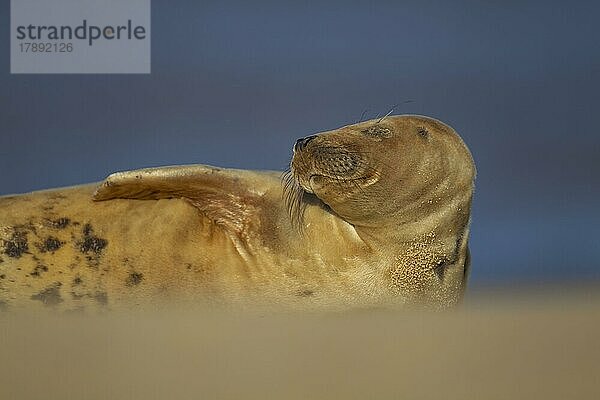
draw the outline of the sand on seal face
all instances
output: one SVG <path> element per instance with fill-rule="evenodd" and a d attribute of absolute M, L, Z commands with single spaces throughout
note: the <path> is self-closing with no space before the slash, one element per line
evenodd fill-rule
<path fill-rule="evenodd" d="M 596 287 L 575 289 L 571 294 L 555 289 L 533 295 L 528 291 L 494 296 L 484 293 L 474 297 L 460 310 L 435 314 L 431 313 L 376 311 L 316 314 L 240 314 L 202 310 L 166 310 L 133 314 L 109 314 L 97 316 L 0 313 L 0 399 L 44 398 L 105 399 L 137 398 L 150 399 L 181 398 L 275 398 L 296 399 L 317 398 L 372 399 L 389 398 L 499 399 L 515 398 L 544 399 L 600 398 L 600 386 L 597 381 L 600 370 L 600 296 Z"/>

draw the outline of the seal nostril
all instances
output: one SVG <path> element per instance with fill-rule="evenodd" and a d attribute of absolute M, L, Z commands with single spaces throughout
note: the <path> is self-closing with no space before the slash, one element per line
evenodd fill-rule
<path fill-rule="evenodd" d="M 295 150 L 301 150 L 311 141 L 316 137 L 316 135 L 312 135 L 302 138 L 298 139 L 295 144 L 294 147 Z"/>

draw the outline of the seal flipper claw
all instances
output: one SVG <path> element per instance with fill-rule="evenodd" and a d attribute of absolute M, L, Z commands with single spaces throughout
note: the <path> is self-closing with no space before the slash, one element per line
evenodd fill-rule
<path fill-rule="evenodd" d="M 237 233 L 243 233 L 255 218 L 257 200 L 263 196 L 274 181 L 279 182 L 279 172 L 256 172 L 241 170 L 218 168 L 205 165 L 189 165 L 142 169 L 113 173 L 97 188 L 93 195 L 93 201 L 102 201 L 116 199 L 154 200 L 176 198 L 184 198 L 208 217 L 217 223 Z"/>

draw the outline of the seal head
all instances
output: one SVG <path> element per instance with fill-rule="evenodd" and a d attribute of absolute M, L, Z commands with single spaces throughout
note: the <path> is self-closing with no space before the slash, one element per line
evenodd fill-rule
<path fill-rule="evenodd" d="M 367 121 L 300 139 L 296 143 L 290 171 L 304 192 L 312 193 L 330 207 L 339 216 L 355 226 L 375 227 L 392 223 L 407 223 L 427 217 L 433 210 L 427 206 L 435 203 L 440 204 L 460 198 L 467 197 L 470 201 L 475 173 L 475 168 L 470 152 L 453 129 L 437 120 L 421 116 L 391 116 L 383 119 Z"/>

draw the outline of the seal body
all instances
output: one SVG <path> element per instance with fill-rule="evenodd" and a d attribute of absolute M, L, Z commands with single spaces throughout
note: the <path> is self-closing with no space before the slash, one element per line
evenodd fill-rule
<path fill-rule="evenodd" d="M 450 307 L 459 301 L 464 290 L 468 261 L 468 226 L 475 171 L 471 156 L 457 134 L 448 126 L 427 117 L 397 116 L 355 124 L 301 139 L 296 144 L 290 170 L 283 182 L 278 172 L 223 169 L 201 165 L 155 168 L 111 174 L 100 186 L 90 185 L 0 198 L 0 307 L 5 309 L 48 308 L 63 310 L 151 307 L 167 303 L 210 304 L 235 307 L 272 306 L 290 309 L 341 309 L 365 307 L 402 306 Z"/>

